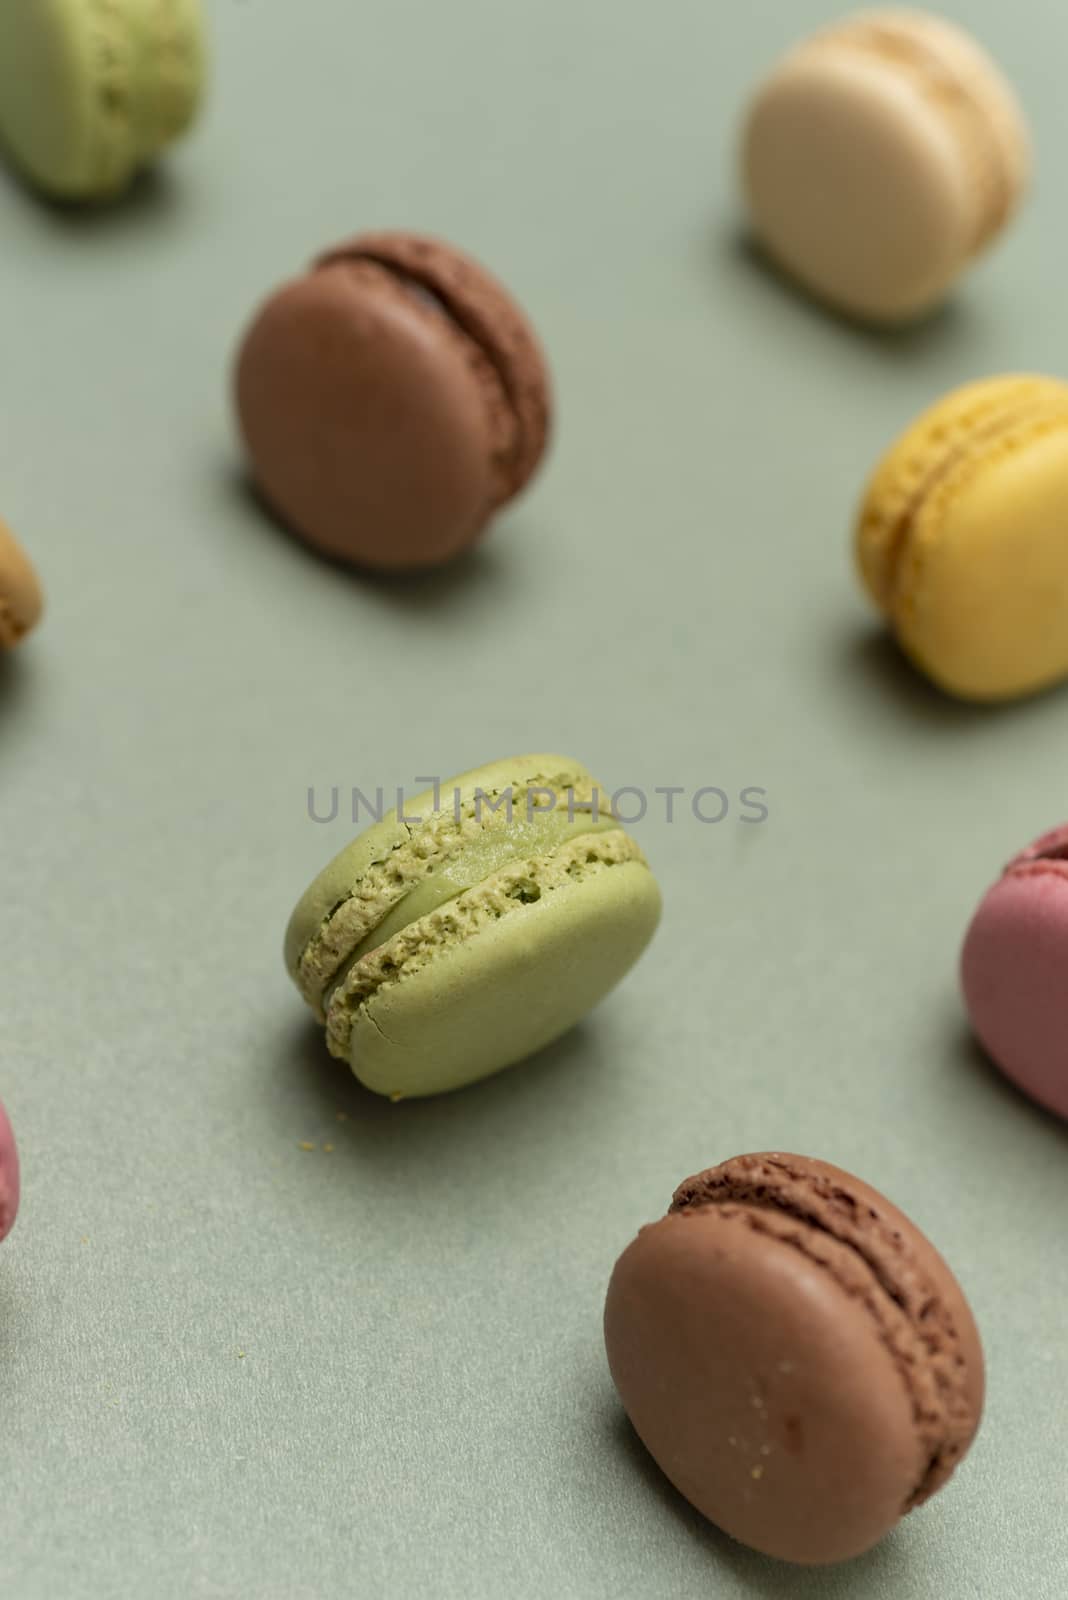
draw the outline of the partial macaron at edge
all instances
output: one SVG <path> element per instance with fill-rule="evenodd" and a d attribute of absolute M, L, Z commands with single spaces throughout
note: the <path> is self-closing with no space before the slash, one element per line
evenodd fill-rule
<path fill-rule="evenodd" d="M 38 624 L 43 611 L 43 595 L 35 569 L 16 538 L 4 521 L 0 518 L 0 649 L 13 649 Z"/>

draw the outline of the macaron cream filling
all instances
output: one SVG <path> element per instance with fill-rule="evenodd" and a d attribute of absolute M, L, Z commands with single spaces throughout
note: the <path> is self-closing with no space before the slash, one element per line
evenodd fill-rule
<path fill-rule="evenodd" d="M 424 877 L 415 881 L 366 936 L 359 941 L 335 973 L 323 1001 L 327 1011 L 334 991 L 345 981 L 352 967 L 411 925 L 517 863 L 547 855 L 571 841 L 620 829 L 617 821 L 609 815 L 596 818 L 588 811 L 554 810 L 513 816 L 510 823 L 503 813 L 495 814 L 495 823 L 467 840 L 460 850 L 448 854 L 437 864 L 428 860 Z M 540 898 L 535 888 L 531 888 L 528 901 Z M 523 899 L 522 883 L 515 892 Z"/>
<path fill-rule="evenodd" d="M 864 1305 L 907 1389 L 919 1435 L 927 1455 L 926 1466 L 903 1508 L 906 1512 L 923 1503 L 948 1479 L 974 1434 L 975 1409 L 968 1390 L 968 1375 L 961 1339 L 950 1308 L 921 1264 L 908 1254 L 902 1236 L 869 1205 L 862 1204 L 841 1185 L 792 1168 L 786 1158 L 743 1158 L 687 1181 L 676 1191 L 670 1211 L 676 1215 L 717 1206 L 759 1231 L 765 1226 L 778 1238 L 838 1276 L 844 1290 Z"/>

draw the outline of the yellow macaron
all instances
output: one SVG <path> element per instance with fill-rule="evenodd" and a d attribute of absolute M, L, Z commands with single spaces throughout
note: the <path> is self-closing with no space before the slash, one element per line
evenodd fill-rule
<path fill-rule="evenodd" d="M 886 454 L 867 486 L 857 522 L 856 551 L 863 582 L 875 603 L 890 620 L 901 646 L 917 666 L 948 692 L 968 700 L 991 702 L 1026 696 L 1068 677 L 1068 384 L 1042 376 L 1010 375 L 979 381 L 952 392 L 923 414 Z"/>

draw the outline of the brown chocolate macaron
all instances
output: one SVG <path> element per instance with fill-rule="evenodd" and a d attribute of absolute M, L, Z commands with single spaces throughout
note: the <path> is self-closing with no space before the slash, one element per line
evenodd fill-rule
<path fill-rule="evenodd" d="M 550 377 L 536 334 L 509 294 L 484 268 L 450 244 L 407 232 L 366 233 L 323 254 L 307 273 L 280 288 L 261 309 L 244 338 L 237 362 L 236 401 L 240 424 L 258 488 L 283 520 L 312 546 L 337 559 L 390 571 L 433 566 L 458 554 L 478 540 L 495 511 L 518 494 L 534 473 L 546 448 L 551 408 Z"/>
<path fill-rule="evenodd" d="M 41 590 L 35 571 L 29 559 L 5 523 L 0 518 L 0 650 L 10 649 L 16 646 L 39 620 L 43 605 Z"/>
<path fill-rule="evenodd" d="M 615 1266 L 605 1306 L 606 1347 L 613 1380 L 635 1429 L 667 1477 L 694 1506 L 731 1536 L 766 1554 L 803 1564 L 833 1563 L 861 1554 L 944 1484 L 974 1439 L 982 1411 L 985 1371 L 979 1335 L 964 1295 L 945 1262 L 915 1226 L 877 1191 L 832 1165 L 792 1154 L 741 1156 L 682 1183 L 665 1218 L 643 1229 Z"/>

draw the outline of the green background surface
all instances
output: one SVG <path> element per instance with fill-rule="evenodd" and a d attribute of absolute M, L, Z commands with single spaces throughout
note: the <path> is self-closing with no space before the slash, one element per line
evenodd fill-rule
<path fill-rule="evenodd" d="M 785 43 L 825 18 L 818 4 L 665 0 L 665 4 L 217 0 L 215 96 L 196 137 L 122 209 L 89 217 L 42 208 L 5 177 L 0 185 L 0 505 L 37 557 L 50 593 L 48 625 L 0 674 L 0 1083 L 24 1151 L 24 1213 L 0 1257 L 0 1590 L 12 1600 L 330 1600 L 343 1596 L 958 1600 L 1064 1597 L 1068 1567 L 1068 1133 L 1002 1084 L 969 1043 L 955 986 L 958 944 L 977 898 L 1006 856 L 1068 811 L 1068 701 L 1064 692 L 996 713 L 951 705 L 901 667 L 859 597 L 847 552 L 852 508 L 873 458 L 917 409 L 948 386 L 1002 368 L 1068 369 L 1065 310 L 1068 11 L 1045 0 L 953 5 L 997 50 L 1031 108 L 1040 156 L 1038 192 L 1015 232 L 940 318 L 908 336 L 869 337 L 786 294 L 741 248 L 729 158 L 745 89 Z M 658 1477 L 628 1434 L 608 1380 L 599 1333 L 603 1291 L 616 1254 L 689 1172 L 743 1150 L 796 1149 L 852 1167 L 909 1209 L 960 1272 L 986 1337 L 990 1407 L 975 1452 L 948 1490 L 864 1561 L 813 1575 L 764 1561 L 698 1521 Z M 329 1057 L 281 966 L 281 938 L 292 902 L 353 829 L 308 820 L 307 788 L 396 786 L 525 749 L 558 749 L 588 762 L 607 785 L 766 788 L 766 825 L 650 817 L 636 828 L 666 892 L 663 932 L 631 981 L 582 1028 L 528 1066 L 445 1101 L 391 1107 L 364 1094 Z M 323 566 L 267 523 L 243 491 L 226 393 L 232 347 L 256 300 L 318 249 L 362 226 L 435 229 L 469 246 L 512 283 L 543 331 L 558 379 L 561 427 L 549 471 L 473 561 L 400 587 Z"/>

